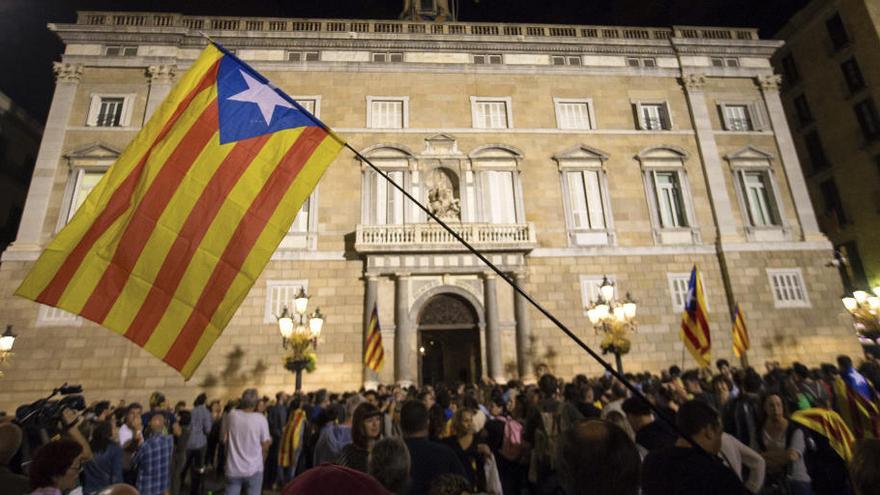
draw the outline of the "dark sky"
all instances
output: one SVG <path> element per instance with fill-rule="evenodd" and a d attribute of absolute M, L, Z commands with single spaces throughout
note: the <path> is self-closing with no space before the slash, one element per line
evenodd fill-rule
<path fill-rule="evenodd" d="M 43 122 L 48 111 L 54 84 L 50 63 L 60 58 L 62 46 L 54 34 L 45 29 L 48 22 L 74 22 L 76 10 L 100 10 L 161 11 L 212 15 L 396 19 L 402 7 L 403 0 L 151 0 L 0 0 L 0 89 L 32 114 L 38 121 Z M 794 13 L 806 4 L 808 0 L 496 0 L 460 0 L 460 21 L 522 22 L 645 26 L 704 25 L 759 27 L 762 37 L 770 37 Z"/>

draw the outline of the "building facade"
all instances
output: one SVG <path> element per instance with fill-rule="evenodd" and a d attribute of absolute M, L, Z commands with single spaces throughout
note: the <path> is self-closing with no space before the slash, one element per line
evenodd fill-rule
<path fill-rule="evenodd" d="M 40 142 L 43 127 L 22 108 L 6 95 L 0 92 L 0 193 L 0 249 L 5 249 L 15 238 L 28 190 L 28 185 Z"/>
<path fill-rule="evenodd" d="M 869 0 L 815 0 L 795 15 L 776 36 L 787 43 L 773 58 L 774 65 L 783 76 L 782 97 L 790 128 L 794 130 L 795 141 L 822 231 L 829 237 L 838 253 L 842 281 L 849 291 L 880 286 L 880 110 L 880 56 L 880 3 Z"/>
<path fill-rule="evenodd" d="M 0 297 L 20 337 L 3 381 L 2 407 L 33 398 L 65 381 L 78 381 L 95 396 L 139 398 L 158 388 L 176 400 L 206 389 L 213 395 L 234 394 L 247 383 L 272 390 L 291 386 L 292 378 L 282 367 L 282 350 L 275 317 L 302 286 L 327 316 L 317 351 L 318 370 L 304 378 L 305 388 L 351 389 L 377 382 L 419 383 L 446 380 L 532 378 L 539 365 L 563 376 L 600 372 L 600 368 L 507 284 L 515 281 L 591 346 L 599 345 L 585 312 L 605 275 L 639 301 L 639 327 L 624 363 L 629 372 L 693 364 L 677 336 L 690 268 L 699 264 L 707 297 L 715 358 L 732 358 L 730 308 L 738 301 L 744 308 L 752 339 L 751 362 L 800 360 L 814 365 L 860 349 L 838 300 L 842 288 L 831 260 L 832 246 L 818 228 L 769 59 L 782 43 L 758 38 L 755 30 L 700 27 L 646 28 L 404 21 L 230 18 L 151 13 L 81 12 L 75 24 L 50 24 L 67 46 L 55 68 L 58 80 L 18 239 L 4 254 L 0 272 Z M 199 30 L 222 42 L 340 133 L 371 163 L 446 220 L 504 271 L 504 278 L 491 272 L 366 163 L 344 151 L 329 168 L 249 296 L 190 382 L 122 337 L 73 316 L 11 295 L 48 240 L 58 231 L 205 43 Z M 362 354 L 365 328 L 373 305 L 378 305 L 387 361 L 378 375 L 364 370 Z"/>

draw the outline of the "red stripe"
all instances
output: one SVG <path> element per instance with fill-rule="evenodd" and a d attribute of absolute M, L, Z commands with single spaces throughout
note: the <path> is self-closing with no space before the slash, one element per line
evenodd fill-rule
<path fill-rule="evenodd" d="M 279 203 L 300 171 L 326 136 L 326 132 L 317 127 L 307 127 L 270 176 L 248 209 L 217 264 L 196 305 L 165 357 L 164 361 L 176 369 L 182 369 L 209 324 L 211 319 L 224 298 L 230 286 Z"/>
<path fill-rule="evenodd" d="M 710 347 L 711 343 L 711 339 L 709 331 L 709 326 L 704 314 L 698 304 L 698 308 L 695 312 L 696 320 L 699 324 L 700 330 L 706 341 L 706 350 Z"/>
<path fill-rule="evenodd" d="M 702 349 L 698 339 L 692 332 L 690 327 L 687 323 L 683 322 L 681 327 L 684 334 L 694 348 L 698 350 Z"/>
<path fill-rule="evenodd" d="M 113 257 L 80 313 L 84 317 L 96 322 L 103 322 L 124 288 L 151 235 L 157 227 L 157 223 L 194 162 L 215 134 L 218 127 L 218 106 L 213 100 L 197 119 L 178 145 L 163 164 L 131 216 L 118 243 Z"/>
<path fill-rule="evenodd" d="M 369 353 L 367 357 L 367 363 L 369 364 L 373 363 L 373 361 L 381 347 L 380 345 L 372 346 L 372 350 L 369 346 L 368 349 Z"/>
<path fill-rule="evenodd" d="M 186 270 L 207 232 L 228 195 L 249 165 L 253 157 L 260 151 L 272 135 L 268 134 L 237 142 L 225 158 L 202 191 L 201 195 L 193 207 L 172 246 L 165 258 L 148 295 L 125 334 L 126 337 L 141 346 L 145 344 L 167 310 L 169 304 L 179 285 Z"/>
<path fill-rule="evenodd" d="M 118 218 L 129 208 L 132 195 L 143 174 L 146 162 L 154 149 L 167 135 L 196 96 L 202 91 L 214 84 L 219 64 L 219 59 L 206 73 L 198 84 L 180 103 L 139 162 L 111 196 L 104 209 L 100 212 L 86 232 L 58 269 L 52 279 L 37 298 L 38 301 L 49 305 L 56 306 L 64 291 L 95 243 Z"/>

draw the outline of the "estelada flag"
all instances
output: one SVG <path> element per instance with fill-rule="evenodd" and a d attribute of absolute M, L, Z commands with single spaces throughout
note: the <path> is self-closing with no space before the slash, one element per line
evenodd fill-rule
<path fill-rule="evenodd" d="M 94 188 L 67 226 L 50 242 L 18 290 L 17 294 L 82 316 L 122 335 L 172 366 L 188 379 L 221 334 L 290 227 L 301 205 L 345 143 L 294 101 L 222 47 L 209 45 L 173 88 L 151 118 Z"/>
<path fill-rule="evenodd" d="M 384 350 L 379 322 L 377 305 L 374 305 L 368 327 L 367 336 L 364 348 L 364 353 L 365 365 L 376 373 L 380 371 L 384 363 Z"/>
<path fill-rule="evenodd" d="M 711 341 L 708 320 L 708 314 L 706 310 L 704 294 L 698 268 L 694 264 L 689 282 L 681 324 L 680 337 L 688 350 L 701 367 L 709 367 L 711 359 Z"/>
<path fill-rule="evenodd" d="M 750 348 L 750 342 L 743 312 L 741 306 L 737 303 L 734 310 L 732 334 L 732 341 L 734 353 L 737 357 L 742 357 Z"/>
<path fill-rule="evenodd" d="M 829 444 L 847 464 L 852 459 L 855 437 L 842 418 L 838 413 L 829 409 L 813 408 L 796 411 L 791 415 L 791 420 L 822 435 L 828 440 Z"/>

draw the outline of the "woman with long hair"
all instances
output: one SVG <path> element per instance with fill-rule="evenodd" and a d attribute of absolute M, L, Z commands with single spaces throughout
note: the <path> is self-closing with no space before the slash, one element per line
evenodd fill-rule
<path fill-rule="evenodd" d="M 367 472 L 369 454 L 375 442 L 381 437 L 381 413 L 377 407 L 366 402 L 358 405 L 354 412 L 351 427 L 352 442 L 344 447 L 338 460 L 337 464 L 363 472 Z"/>
<path fill-rule="evenodd" d="M 479 442 L 473 428 L 473 411 L 462 407 L 457 409 L 452 418 L 451 424 L 452 436 L 442 441 L 453 450 L 464 467 L 470 484 L 479 492 L 486 492 L 486 481 L 484 465 L 485 459 L 493 455 L 487 444 Z"/>
<path fill-rule="evenodd" d="M 759 451 L 766 462 L 766 475 L 763 493 L 770 494 L 782 493 L 794 495 L 812 495 L 811 480 L 804 461 L 804 453 L 806 446 L 804 432 L 789 420 L 782 397 L 777 393 L 770 393 L 761 400 L 763 416 L 762 424 L 757 436 Z"/>
<path fill-rule="evenodd" d="M 88 495 L 96 493 L 106 487 L 123 481 L 122 475 L 123 465 L 123 451 L 118 442 L 118 430 L 113 420 L 106 420 L 95 423 L 89 443 L 93 454 L 92 458 L 83 465 L 84 493 Z"/>

